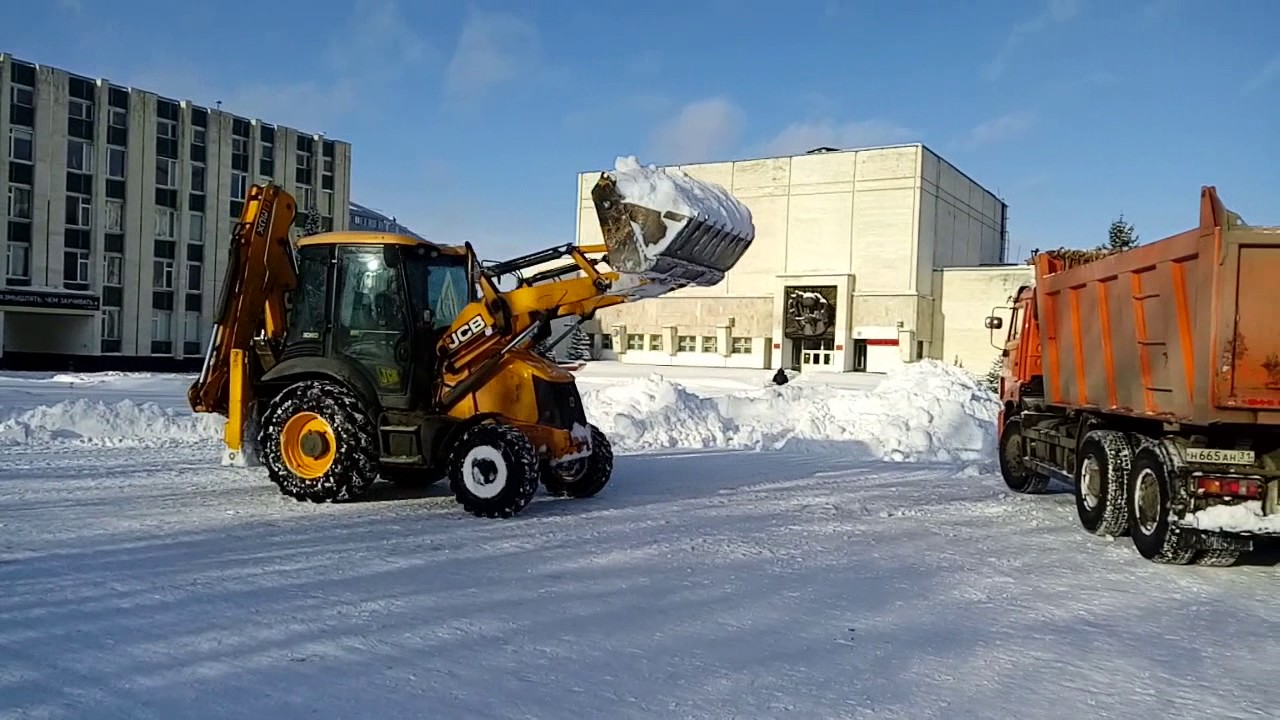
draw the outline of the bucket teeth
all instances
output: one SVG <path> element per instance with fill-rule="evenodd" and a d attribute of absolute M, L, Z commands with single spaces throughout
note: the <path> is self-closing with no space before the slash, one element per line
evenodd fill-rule
<path fill-rule="evenodd" d="M 616 271 L 674 287 L 696 286 L 709 287 L 721 282 L 750 246 L 754 238 L 754 227 L 734 227 L 711 219 L 711 212 L 690 215 L 672 210 L 638 204 L 623 196 L 614 177 L 606 172 L 592 189 L 592 196 L 608 254 L 608 265 Z M 686 185 L 699 182 L 685 176 L 680 179 Z"/>

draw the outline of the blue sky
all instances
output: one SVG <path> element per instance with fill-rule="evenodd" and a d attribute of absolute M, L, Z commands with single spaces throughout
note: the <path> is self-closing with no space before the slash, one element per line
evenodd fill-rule
<path fill-rule="evenodd" d="M 489 258 L 573 240 L 576 172 L 609 167 L 619 153 L 662 164 L 802 151 L 818 144 L 843 146 L 922 141 L 1010 203 L 1011 246 L 1022 256 L 1033 247 L 1087 246 L 1104 239 L 1109 222 L 1122 211 L 1147 241 L 1195 226 L 1199 186 L 1216 183 L 1226 203 L 1252 223 L 1280 225 L 1280 4 L 1271 0 L 1225 0 L 1215 8 L 1188 0 L 974 0 L 970 3 L 830 0 L 653 0 L 642 2 L 283 0 L 240 11 L 232 4 L 81 0 L 10 3 L 0 28 L 0 47 L 29 60 L 160 92 L 338 137 L 353 143 L 353 199 L 397 216 L 418 231 L 445 242 L 471 241 Z"/>

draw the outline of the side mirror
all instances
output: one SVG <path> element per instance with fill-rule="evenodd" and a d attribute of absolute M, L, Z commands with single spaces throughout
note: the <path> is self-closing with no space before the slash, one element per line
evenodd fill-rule
<path fill-rule="evenodd" d="M 422 310 L 421 319 L 422 323 L 428 327 L 433 325 L 435 314 L 433 310 L 429 308 Z"/>
<path fill-rule="evenodd" d="M 1003 320 L 1001 317 L 992 315 L 985 318 L 985 327 L 990 330 L 997 330 L 1003 328 Z"/>

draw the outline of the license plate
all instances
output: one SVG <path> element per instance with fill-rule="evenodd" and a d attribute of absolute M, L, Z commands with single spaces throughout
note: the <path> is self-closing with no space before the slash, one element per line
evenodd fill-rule
<path fill-rule="evenodd" d="M 1255 461 L 1255 453 L 1251 450 L 1217 449 L 1209 448 L 1185 448 L 1185 456 L 1187 461 L 1192 462 L 1211 464 L 1242 465 L 1252 465 Z"/>

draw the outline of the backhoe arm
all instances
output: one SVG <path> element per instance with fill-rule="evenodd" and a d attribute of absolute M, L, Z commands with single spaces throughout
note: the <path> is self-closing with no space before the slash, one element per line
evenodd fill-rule
<path fill-rule="evenodd" d="M 243 461 L 241 450 L 247 408 L 252 401 L 250 349 L 270 352 L 285 332 L 287 294 L 296 287 L 296 273 L 289 233 L 297 212 L 295 199 L 281 187 L 269 183 L 250 187 L 240 220 L 235 224 L 228 253 L 229 259 L 212 334 L 201 373 L 188 390 L 189 404 L 195 412 L 221 414 L 227 418 L 226 443 L 230 463 L 239 464 Z"/>

